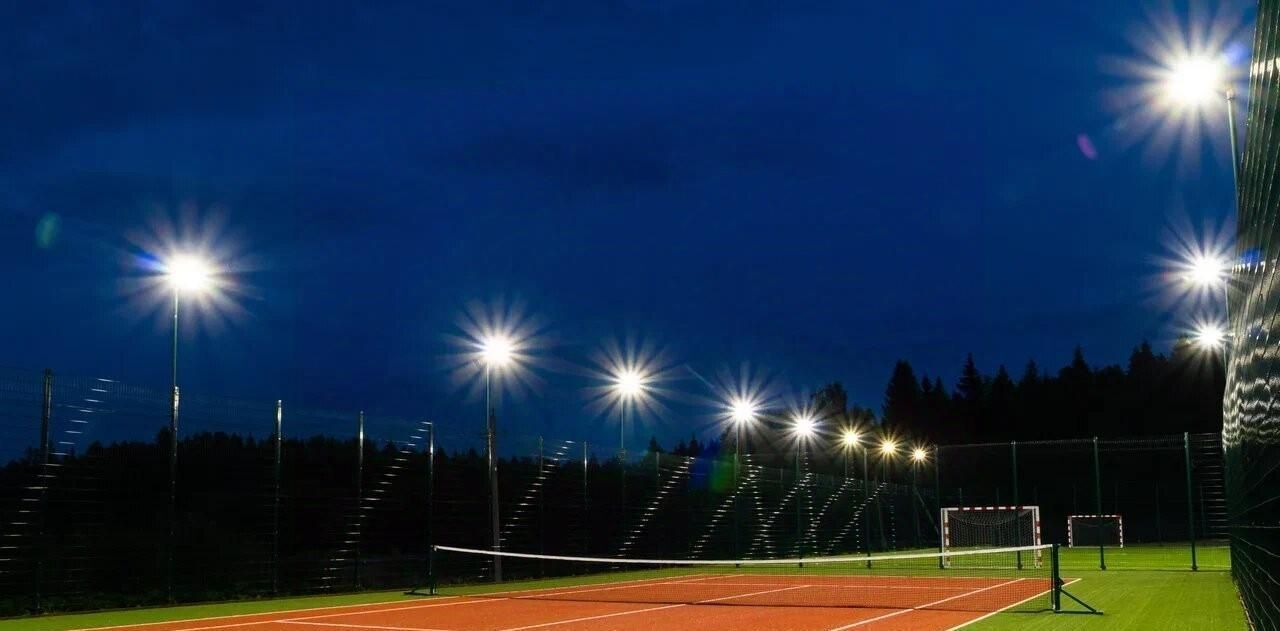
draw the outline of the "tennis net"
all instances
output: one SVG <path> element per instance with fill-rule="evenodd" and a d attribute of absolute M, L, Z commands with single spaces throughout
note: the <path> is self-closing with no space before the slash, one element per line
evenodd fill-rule
<path fill-rule="evenodd" d="M 1007 610 L 1043 611 L 1056 608 L 1058 578 L 1056 546 L 1041 545 L 946 553 L 926 553 L 757 560 L 672 560 L 562 556 L 490 551 L 446 546 L 434 546 L 432 588 L 464 585 L 501 557 L 507 582 L 484 590 L 469 589 L 456 591 L 472 596 L 514 599 L 729 606 L 789 606 L 943 610 L 988 612 Z M 1042 554 L 1051 561 L 1038 566 L 1017 563 L 1020 555 Z"/>

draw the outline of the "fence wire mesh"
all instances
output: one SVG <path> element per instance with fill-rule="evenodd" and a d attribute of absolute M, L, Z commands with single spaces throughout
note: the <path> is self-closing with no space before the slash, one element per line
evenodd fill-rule
<path fill-rule="evenodd" d="M 577 572 L 574 564 L 475 555 L 432 559 L 430 545 L 608 558 L 767 559 L 932 550 L 940 547 L 940 508 L 1031 504 L 1040 507 L 1042 542 L 1066 544 L 1069 515 L 1122 514 L 1125 547 L 1107 537 L 1097 546 L 1064 550 L 1063 567 L 1227 569 L 1230 560 L 1219 544 L 1226 531 L 1221 442 L 1213 435 L 1046 441 L 939 447 L 921 461 L 864 448 L 810 446 L 784 454 L 632 452 L 623 459 L 616 450 L 576 440 L 505 433 L 499 436 L 497 546 L 494 542 L 484 427 L 439 426 L 426 420 L 312 409 L 287 402 L 252 402 L 180 396 L 177 442 L 172 441 L 169 394 L 108 380 L 14 371 L 0 374 L 0 435 L 5 449 L 0 477 L 0 614 L 425 585 L 431 574 L 459 581 L 530 578 Z M 1160 554 L 1126 555 L 1134 546 L 1156 548 Z"/>

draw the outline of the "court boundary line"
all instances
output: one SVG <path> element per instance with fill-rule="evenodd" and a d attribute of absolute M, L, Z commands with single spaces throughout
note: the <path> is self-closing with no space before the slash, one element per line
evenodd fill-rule
<path fill-rule="evenodd" d="M 288 624 L 318 626 L 338 626 L 354 628 L 393 631 L 458 631 L 456 630 L 427 628 L 407 627 L 376 625 L 365 625 L 335 622 L 329 623 L 286 620 L 273 621 L 280 624 Z"/>
<path fill-rule="evenodd" d="M 178 624 L 186 622 L 201 622 L 217 620 L 289 613 L 384 605 L 402 602 L 412 602 L 408 599 L 399 599 L 364 603 L 358 603 L 343 605 L 332 605 L 252 613 L 230 614 L 171 620 L 91 627 L 80 627 L 74 628 L 68 631 L 102 631 L 106 630 L 170 624 Z M 437 600 L 460 598 L 462 596 L 438 596 Z M 209 606 L 202 603 L 192 603 L 178 606 Z M 96 615 L 110 612 L 93 612 L 73 615 Z M 180 631 L 195 631 L 184 629 Z M 324 596 L 314 596 L 319 598 Z"/>
<path fill-rule="evenodd" d="M 917 611 L 924 610 L 930 607 L 957 599 L 973 595 L 1026 580 L 1022 578 L 1017 578 L 1012 580 L 946 598 L 910 608 L 905 608 L 875 617 L 857 621 L 853 623 L 826 630 L 828 631 L 843 631 L 893 617 Z"/>
<path fill-rule="evenodd" d="M 497 631 L 522 631 L 556 625 L 577 623 L 592 620 L 649 612 L 720 602 L 737 598 L 742 598 L 808 587 L 807 585 L 795 585 L 777 589 L 773 589 L 721 597 L 699 601 L 692 603 L 678 603 L 640 609 L 556 621 L 523 626 L 504 628 Z"/>
<path fill-rule="evenodd" d="M 991 617 L 1042 596 L 1047 593 L 1053 592 L 1051 588 L 1017 602 L 955 626 L 949 628 L 943 631 L 955 631 Z M 1064 587 L 1078 582 L 1083 579 L 1076 578 L 1068 581 L 1063 584 Z"/>

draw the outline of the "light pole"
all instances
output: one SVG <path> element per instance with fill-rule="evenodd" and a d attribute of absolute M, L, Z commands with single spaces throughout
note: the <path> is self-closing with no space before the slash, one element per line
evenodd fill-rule
<path fill-rule="evenodd" d="M 188 255 L 177 255 L 165 263 L 163 269 L 165 278 L 172 291 L 172 326 L 170 412 L 169 479 L 169 523 L 166 559 L 167 567 L 167 594 L 170 601 L 173 597 L 174 557 L 176 530 L 176 488 L 179 400 L 178 371 L 179 319 L 180 296 L 185 293 L 197 294 L 208 290 L 213 283 L 213 272 L 210 266 L 199 258 Z"/>
<path fill-rule="evenodd" d="M 740 463 L 742 447 L 742 435 L 743 427 L 755 421 L 759 405 L 753 400 L 742 398 L 735 398 L 729 404 L 730 418 L 735 428 L 735 449 L 733 466 L 734 494 L 734 558 L 740 558 L 740 496 L 741 492 L 740 483 Z"/>
<path fill-rule="evenodd" d="M 892 458 L 896 455 L 898 447 L 896 441 L 891 438 L 886 438 L 882 440 L 879 448 L 881 456 L 881 474 L 884 482 L 888 484 L 891 474 L 891 464 Z M 879 495 L 876 503 L 878 524 L 880 528 L 880 535 L 882 547 L 888 548 L 888 541 L 885 535 L 883 512 L 883 501 Z"/>
<path fill-rule="evenodd" d="M 919 513 L 918 513 L 920 497 L 918 491 L 918 479 L 919 469 L 927 460 L 927 451 L 922 447 L 915 447 L 912 451 L 911 458 L 913 466 L 912 479 L 912 495 L 911 499 L 913 524 L 913 535 L 912 548 L 919 548 L 920 530 Z"/>
<path fill-rule="evenodd" d="M 625 445 L 626 427 L 629 407 L 633 406 L 638 399 L 644 396 L 647 390 L 647 384 L 650 378 L 647 374 L 636 368 L 624 368 L 615 372 L 612 377 L 612 388 L 620 407 L 620 439 L 618 457 L 620 472 L 620 504 L 622 508 L 624 522 L 627 515 L 626 482 L 626 474 L 627 462 Z"/>
<path fill-rule="evenodd" d="M 817 421 L 810 413 L 801 411 L 795 414 L 792 419 L 793 425 L 792 429 L 796 439 L 796 454 L 795 458 L 796 472 L 796 522 L 798 558 L 803 558 L 804 548 L 803 549 L 804 537 L 803 523 L 804 517 L 804 504 L 801 495 L 802 488 L 801 465 L 804 447 L 817 430 Z"/>
<path fill-rule="evenodd" d="M 492 398 L 492 381 L 494 369 L 501 369 L 511 363 L 515 349 L 512 340 L 505 335 L 495 334 L 484 337 L 480 343 L 480 361 L 484 367 L 485 385 L 486 428 L 486 445 L 490 502 L 490 524 L 492 539 L 492 550 L 496 552 L 501 550 L 499 518 L 499 489 L 497 473 L 496 430 L 496 412 Z M 500 556 L 494 556 L 494 582 L 502 582 L 502 560 Z"/>
<path fill-rule="evenodd" d="M 841 442 L 844 453 L 844 473 L 846 480 L 850 472 L 850 452 L 860 444 L 860 433 L 856 430 L 851 428 L 846 430 L 842 433 Z"/>

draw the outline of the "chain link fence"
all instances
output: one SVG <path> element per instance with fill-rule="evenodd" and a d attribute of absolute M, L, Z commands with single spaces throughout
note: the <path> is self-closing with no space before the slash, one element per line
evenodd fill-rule
<path fill-rule="evenodd" d="M 494 546 L 485 438 L 481 427 L 439 426 L 427 420 L 309 409 L 280 401 L 252 402 L 181 396 L 177 440 L 169 432 L 170 395 L 109 380 L 9 370 L 0 377 L 0 615 L 372 589 L 402 589 L 425 585 L 430 574 L 466 581 L 531 578 L 577 573 L 576 564 L 514 559 L 446 559 L 469 567 L 433 567 L 432 544 L 488 549 Z M 1221 446 L 1216 435 L 946 446 L 931 450 L 923 460 L 888 455 L 875 448 L 809 445 L 774 454 L 705 453 L 695 456 L 641 451 L 621 460 L 616 451 L 575 440 L 502 434 L 499 443 L 497 524 L 501 549 L 541 554 L 672 559 L 753 559 L 867 554 L 896 550 L 932 550 L 940 545 L 940 508 L 1015 505 L 1040 506 L 1042 541 L 1067 544 L 1071 516 L 1122 515 L 1124 539 L 1064 551 L 1064 567 L 1122 569 L 1226 569 L 1230 562 L 1220 543 L 1226 531 Z"/>

